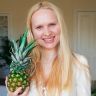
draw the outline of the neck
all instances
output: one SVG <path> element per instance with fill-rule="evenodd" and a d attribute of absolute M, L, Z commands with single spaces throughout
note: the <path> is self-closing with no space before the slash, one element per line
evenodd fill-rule
<path fill-rule="evenodd" d="M 52 62 L 53 62 L 55 58 L 57 55 L 57 50 L 55 49 L 56 50 L 51 49 L 53 50 L 46 49 L 42 49 L 41 52 L 41 64 L 45 65 L 48 64 L 48 65 Z"/>
<path fill-rule="evenodd" d="M 41 52 L 41 65 L 43 72 L 44 77 L 47 79 L 48 78 L 51 71 L 53 62 L 57 55 L 57 50 L 46 50 L 42 49 Z"/>

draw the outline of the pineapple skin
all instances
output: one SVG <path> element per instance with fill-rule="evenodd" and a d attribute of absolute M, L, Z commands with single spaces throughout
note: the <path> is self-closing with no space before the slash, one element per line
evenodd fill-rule
<path fill-rule="evenodd" d="M 30 82 L 29 78 L 30 80 L 28 73 L 24 72 L 11 72 L 10 74 L 9 72 L 8 79 L 7 86 L 9 90 L 9 91 L 13 92 L 20 87 L 22 87 L 22 91 L 23 93 L 25 89 L 27 89 L 25 88 L 29 86 Z"/>

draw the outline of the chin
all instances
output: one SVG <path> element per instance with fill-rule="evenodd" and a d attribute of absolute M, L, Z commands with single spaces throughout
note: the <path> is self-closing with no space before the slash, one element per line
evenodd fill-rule
<path fill-rule="evenodd" d="M 47 50 L 57 49 L 58 45 L 59 44 L 52 44 L 48 45 L 49 44 L 41 46 L 43 49 L 49 49 Z"/>

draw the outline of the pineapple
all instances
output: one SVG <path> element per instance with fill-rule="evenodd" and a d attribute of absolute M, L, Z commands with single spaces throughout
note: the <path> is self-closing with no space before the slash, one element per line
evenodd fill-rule
<path fill-rule="evenodd" d="M 29 55 L 32 50 L 36 45 L 35 40 L 33 40 L 29 43 L 27 45 L 27 36 L 28 32 L 24 32 L 23 36 L 21 36 L 19 40 L 17 42 L 14 40 L 11 41 L 11 57 L 12 61 L 10 65 L 10 71 L 8 77 L 7 86 L 10 91 L 13 92 L 19 87 L 22 87 L 22 92 L 27 88 L 25 87 L 29 86 L 30 82 L 30 74 L 28 73 L 29 69 L 30 71 L 32 66 L 31 62 L 32 64 L 31 60 L 32 61 L 30 57 L 29 56 Z"/>

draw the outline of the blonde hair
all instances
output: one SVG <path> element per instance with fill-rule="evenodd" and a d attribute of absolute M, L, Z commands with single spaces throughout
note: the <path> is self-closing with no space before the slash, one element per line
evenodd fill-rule
<path fill-rule="evenodd" d="M 31 22 L 32 20 L 31 19 L 33 14 L 41 8 L 49 9 L 53 11 L 56 15 L 59 23 L 60 25 L 61 30 L 60 39 L 60 44 L 58 50 L 58 61 L 57 59 L 58 64 L 56 64 L 58 65 L 54 64 L 53 72 L 54 70 L 53 74 L 54 73 L 53 77 L 51 77 L 51 79 L 53 78 L 57 79 L 56 78 L 60 79 L 56 81 L 60 82 L 58 84 L 55 82 L 56 83 L 58 87 L 60 87 L 61 90 L 65 89 L 69 88 L 67 89 L 71 88 L 72 82 L 72 54 L 70 48 L 67 34 L 67 30 L 63 15 L 59 8 L 53 4 L 47 1 L 42 1 L 44 2 L 40 2 L 35 5 L 30 9 L 27 19 L 27 27 L 29 31 L 29 34 L 31 34 L 31 39 L 32 37 L 33 39 L 33 35 L 30 33 L 32 33 L 32 29 L 31 26 L 32 28 Z M 37 52 L 38 48 L 36 50 L 36 47 L 34 51 L 33 54 L 34 52 L 36 59 L 34 60 L 38 61 L 40 59 L 40 55 L 38 51 Z M 30 38 L 29 39 L 28 37 L 28 41 L 31 41 L 29 40 Z"/>

